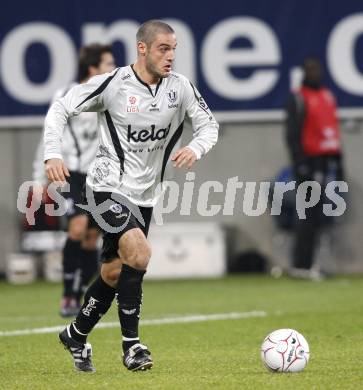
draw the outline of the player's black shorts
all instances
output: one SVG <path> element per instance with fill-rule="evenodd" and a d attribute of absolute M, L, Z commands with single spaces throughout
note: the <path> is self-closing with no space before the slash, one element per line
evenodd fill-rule
<path fill-rule="evenodd" d="M 70 171 L 70 177 L 66 179 L 70 186 L 70 192 L 62 192 L 62 194 L 67 200 L 67 211 L 66 215 L 68 219 L 78 215 L 86 214 L 86 211 L 75 205 L 83 203 L 82 191 L 86 182 L 86 174 L 74 171 Z"/>
<path fill-rule="evenodd" d="M 123 198 L 121 199 L 117 194 L 112 197 L 112 193 L 108 192 L 92 192 L 96 206 L 108 203 L 107 207 L 103 207 L 104 210 L 96 210 L 96 213 L 91 212 L 92 218 L 103 233 L 103 243 L 101 261 L 105 263 L 109 262 L 118 257 L 118 243 L 121 236 L 128 231 L 134 228 L 140 228 L 147 238 L 153 209 L 154 208 L 137 206 L 128 201 Z M 90 200 L 84 200 L 84 203 L 90 204 Z"/>
<path fill-rule="evenodd" d="M 70 185 L 70 192 L 62 192 L 62 195 L 66 198 L 67 202 L 67 210 L 66 215 L 68 222 L 74 217 L 81 215 L 88 215 L 87 211 L 77 206 L 77 204 L 83 204 L 84 197 L 83 194 L 87 175 L 76 171 L 70 171 L 70 177 L 66 180 Z M 99 228 L 94 222 L 92 218 L 89 218 L 88 228 Z"/>

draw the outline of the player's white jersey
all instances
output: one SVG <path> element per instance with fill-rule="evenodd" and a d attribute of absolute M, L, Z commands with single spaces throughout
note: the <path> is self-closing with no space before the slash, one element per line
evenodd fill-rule
<path fill-rule="evenodd" d="M 62 98 L 57 100 L 49 109 L 45 122 L 44 146 L 45 146 L 44 160 L 52 158 L 62 158 L 61 138 L 63 130 L 69 117 L 88 111 L 98 111 L 98 123 L 100 134 L 100 143 L 96 157 L 88 170 L 87 183 L 94 191 L 116 192 L 126 197 L 136 205 L 148 207 L 156 203 L 156 188 L 160 182 L 167 180 L 165 168 L 173 150 L 179 147 L 179 143 L 182 133 L 185 115 L 190 117 L 193 129 L 193 139 L 188 146 L 194 151 L 199 159 L 216 143 L 218 136 L 218 125 L 200 94 L 187 78 L 179 74 L 172 72 L 170 76 L 161 80 L 154 89 L 142 81 L 130 66 L 116 69 L 111 73 L 95 76 L 86 83 L 75 86 Z"/>
<path fill-rule="evenodd" d="M 82 173 L 87 173 L 89 167 L 96 155 L 99 143 L 98 136 L 98 115 L 94 112 L 85 112 L 80 115 L 69 118 L 63 134 L 62 145 L 62 154 L 65 164 L 70 171 L 76 171 Z M 38 146 L 33 166 L 33 179 L 38 182 L 45 184 L 47 182 L 45 174 L 43 157 L 44 153 L 43 146 L 43 136 Z M 73 87 L 78 84 L 74 83 L 64 88 L 59 89 L 55 94 L 52 100 L 52 103 L 61 98 Z"/>

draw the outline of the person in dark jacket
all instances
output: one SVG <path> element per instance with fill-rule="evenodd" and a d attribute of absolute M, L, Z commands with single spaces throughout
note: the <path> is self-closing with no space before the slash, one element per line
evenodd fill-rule
<path fill-rule="evenodd" d="M 314 58 L 307 58 L 303 65 L 304 76 L 302 85 L 299 90 L 294 92 L 289 96 L 286 107 L 286 140 L 296 180 L 298 185 L 306 181 L 317 181 L 321 186 L 323 195 L 326 184 L 330 180 L 342 180 L 342 155 L 340 131 L 337 115 L 337 105 L 332 92 L 325 87 L 322 82 L 323 71 L 320 61 Z M 319 278 L 323 275 L 316 271 L 314 266 L 314 257 L 319 237 L 319 233 L 327 218 L 323 213 L 323 196 L 321 195 L 319 202 L 313 207 L 306 209 L 306 219 L 297 219 L 295 226 L 295 239 L 292 252 L 292 261 L 290 275 L 294 277 L 311 278 Z M 308 191 L 306 201 L 312 195 Z"/>

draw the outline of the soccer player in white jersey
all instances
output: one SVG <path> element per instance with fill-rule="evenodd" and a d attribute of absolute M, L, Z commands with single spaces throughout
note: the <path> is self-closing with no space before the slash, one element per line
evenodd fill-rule
<path fill-rule="evenodd" d="M 98 257 L 97 242 L 99 235 L 99 230 L 93 219 L 88 217 L 87 212 L 77 206 L 82 200 L 82 190 L 86 181 L 86 175 L 88 167 L 95 158 L 99 143 L 97 114 L 93 112 L 86 112 L 69 119 L 65 128 L 62 146 L 62 154 L 65 163 L 70 172 L 69 182 L 70 186 L 70 193 L 63 193 L 67 199 L 67 212 L 68 226 L 67 239 L 64 246 L 62 263 L 63 267 L 63 291 L 60 306 L 60 315 L 64 317 L 75 316 L 79 311 L 81 297 L 98 268 Z M 110 45 L 91 44 L 81 48 L 78 63 L 78 79 L 81 84 L 85 83 L 93 76 L 113 71 L 116 66 Z M 43 137 L 42 137 L 33 166 L 33 180 L 43 185 L 47 182 L 44 171 L 43 154 Z M 76 83 L 56 91 L 53 102 L 64 96 Z"/>
<path fill-rule="evenodd" d="M 76 370 L 91 372 L 95 370 L 91 361 L 92 349 L 86 341 L 88 335 L 99 320 L 108 310 L 116 294 L 122 338 L 123 362 L 127 369 L 134 371 L 151 368 L 153 364 L 150 352 L 146 346 L 140 343 L 138 327 L 142 294 L 142 282 L 151 254 L 151 249 L 147 239 L 147 235 L 153 207 L 157 201 L 158 189 L 167 176 L 165 168 L 169 160 L 178 168 L 185 167 L 189 168 L 212 148 L 218 137 L 218 125 L 200 94 L 187 78 L 171 70 L 177 45 L 175 33 L 168 24 L 155 20 L 144 22 L 137 32 L 137 61 L 132 65 L 120 68 L 109 74 L 94 77 L 87 83 L 75 87 L 51 106 L 45 121 L 44 158 L 48 180 L 64 182 L 69 173 L 62 159 L 61 150 L 62 131 L 69 117 L 88 111 L 98 111 L 100 144 L 97 156 L 87 172 L 87 205 L 94 201 L 96 205 L 91 211 L 103 231 L 103 250 L 100 276 L 87 290 L 83 304 L 75 320 L 59 334 L 60 341 L 71 352 Z M 180 147 L 180 141 L 185 115 L 191 119 L 193 130 L 193 139 L 186 147 Z"/>

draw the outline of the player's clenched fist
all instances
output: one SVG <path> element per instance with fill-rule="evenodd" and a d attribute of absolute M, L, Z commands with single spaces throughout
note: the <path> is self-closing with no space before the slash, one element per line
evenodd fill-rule
<path fill-rule="evenodd" d="M 178 150 L 172 157 L 172 159 L 174 167 L 180 168 L 184 166 L 186 166 L 189 170 L 189 167 L 190 169 L 197 159 L 197 157 L 194 151 L 187 147 L 183 147 L 183 148 Z"/>
<path fill-rule="evenodd" d="M 68 170 L 61 159 L 54 158 L 46 161 L 45 166 L 46 174 L 50 182 L 58 182 L 65 183 L 66 181 L 66 177 L 69 177 L 70 175 Z"/>

